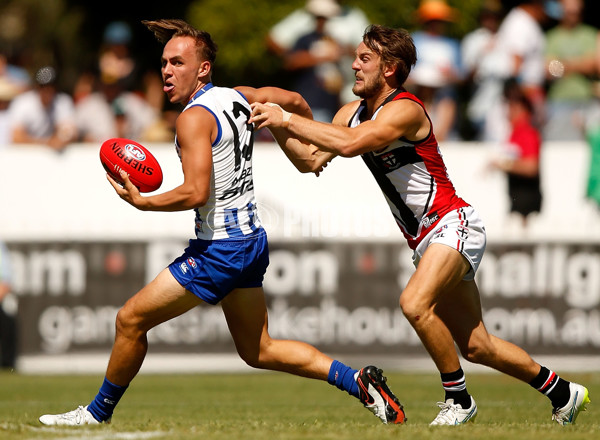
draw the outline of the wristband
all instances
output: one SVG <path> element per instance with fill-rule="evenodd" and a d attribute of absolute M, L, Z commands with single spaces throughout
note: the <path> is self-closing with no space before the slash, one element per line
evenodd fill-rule
<path fill-rule="evenodd" d="M 283 121 L 283 125 L 282 123 L 283 128 L 288 128 L 291 119 L 292 113 L 286 111 L 282 109 L 282 113 L 283 113 L 282 117 Z"/>
<path fill-rule="evenodd" d="M 282 126 L 283 128 L 287 128 L 289 126 L 289 122 L 291 118 L 292 114 L 292 113 L 285 111 L 280 105 L 273 103 L 268 102 L 267 105 L 274 107 L 278 107 L 282 112 L 282 122 L 283 120 Z"/>

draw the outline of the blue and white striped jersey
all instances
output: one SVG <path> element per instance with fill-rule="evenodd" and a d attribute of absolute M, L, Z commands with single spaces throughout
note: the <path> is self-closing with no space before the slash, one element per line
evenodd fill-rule
<path fill-rule="evenodd" d="M 248 102 L 240 93 L 233 89 L 213 86 L 210 82 L 192 98 L 183 111 L 194 106 L 201 106 L 210 112 L 215 118 L 218 128 L 218 135 L 212 146 L 213 167 L 211 178 L 211 192 L 206 205 L 196 209 L 195 230 L 197 238 L 207 240 L 216 240 L 247 235 L 255 231 L 261 226 L 258 216 L 253 186 L 252 165 L 253 141 L 253 125 L 248 123 L 251 112 Z M 180 155 L 180 148 L 176 137 L 175 142 L 178 155 Z"/>

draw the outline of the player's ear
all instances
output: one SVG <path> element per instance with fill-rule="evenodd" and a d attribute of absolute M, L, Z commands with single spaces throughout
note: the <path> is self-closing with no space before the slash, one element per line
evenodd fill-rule
<path fill-rule="evenodd" d="M 212 64 L 208 61 L 202 61 L 199 67 L 198 72 L 198 77 L 199 79 L 203 79 L 210 75 L 211 74 Z"/>
<path fill-rule="evenodd" d="M 383 65 L 383 71 L 384 77 L 388 78 L 394 76 L 395 76 L 397 69 L 397 65 L 389 63 L 387 63 Z"/>

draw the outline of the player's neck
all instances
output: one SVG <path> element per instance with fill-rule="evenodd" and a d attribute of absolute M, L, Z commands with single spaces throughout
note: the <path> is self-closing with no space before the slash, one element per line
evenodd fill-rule
<path fill-rule="evenodd" d="M 377 94 L 371 98 L 366 98 L 368 116 L 372 117 L 375 111 L 387 100 L 389 96 L 396 92 L 397 90 L 395 87 L 394 89 L 387 87 L 385 87 Z"/>
<path fill-rule="evenodd" d="M 204 93 L 209 89 L 212 87 L 212 83 L 210 81 L 208 82 L 199 82 L 197 86 L 192 93 L 188 100 L 188 102 L 192 101 L 193 100 Z"/>

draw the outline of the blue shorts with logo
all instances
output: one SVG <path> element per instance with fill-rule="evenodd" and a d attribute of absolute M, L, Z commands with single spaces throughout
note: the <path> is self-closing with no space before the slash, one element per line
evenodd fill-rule
<path fill-rule="evenodd" d="M 266 270 L 269 263 L 267 236 L 266 231 L 261 228 L 248 236 L 216 240 L 208 240 L 192 239 L 182 255 L 173 261 L 169 266 L 170 272 L 179 283 L 188 290 L 209 304 L 217 304 L 234 289 L 241 288 L 261 287 Z"/>

